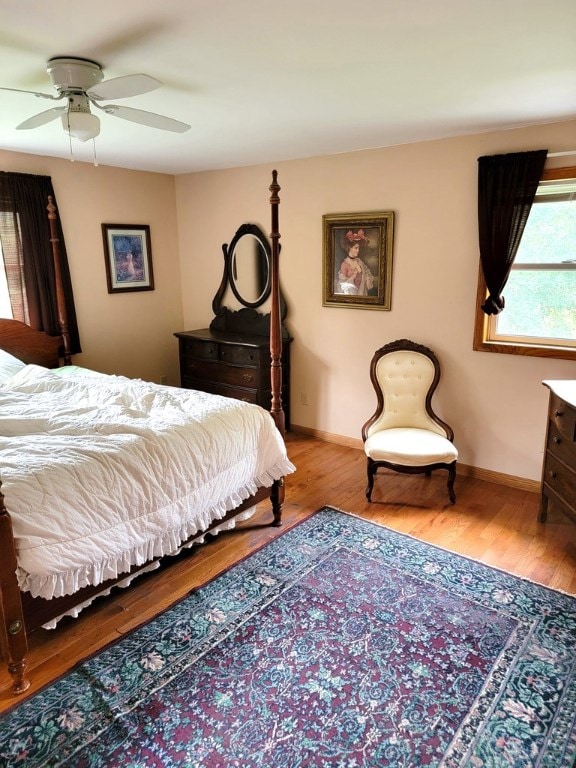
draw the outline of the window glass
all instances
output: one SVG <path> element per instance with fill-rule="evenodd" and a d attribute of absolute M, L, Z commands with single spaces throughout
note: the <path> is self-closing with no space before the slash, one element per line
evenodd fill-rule
<path fill-rule="evenodd" d="M 0 317 L 5 318 L 12 318 L 13 316 L 10 300 L 6 275 L 4 265 L 4 261 L 2 256 L 1 243 L 0 246 Z"/>
<path fill-rule="evenodd" d="M 533 336 L 573 343 L 576 338 L 576 312 L 575 308 L 576 286 L 576 268 L 568 272 L 564 271 L 518 270 L 512 272 L 506 286 L 505 309 L 497 318 L 497 334 L 505 337 L 516 336 L 525 341 Z"/>
<path fill-rule="evenodd" d="M 555 170 L 545 172 L 545 179 L 541 182 L 525 228 L 517 254 L 504 290 L 505 308 L 500 314 L 487 317 L 477 308 L 474 348 L 491 351 L 576 358 L 576 169 L 556 169 L 560 178 L 555 178 Z M 486 294 L 482 276 L 480 282 Z"/>
<path fill-rule="evenodd" d="M 547 201 L 537 196 L 536 200 L 532 207 L 518 251 L 515 261 L 515 266 L 524 263 L 530 264 L 539 263 L 560 263 L 571 260 L 576 262 L 576 200 Z"/>

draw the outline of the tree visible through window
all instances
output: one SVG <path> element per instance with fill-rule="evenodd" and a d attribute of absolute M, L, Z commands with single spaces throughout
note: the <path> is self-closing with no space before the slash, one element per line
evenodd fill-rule
<path fill-rule="evenodd" d="M 474 348 L 489 351 L 561 357 L 576 358 L 576 168 L 547 170 L 537 192 L 504 292 L 505 308 L 500 314 L 486 317 L 477 316 Z M 479 292 L 485 287 L 481 278 Z"/>

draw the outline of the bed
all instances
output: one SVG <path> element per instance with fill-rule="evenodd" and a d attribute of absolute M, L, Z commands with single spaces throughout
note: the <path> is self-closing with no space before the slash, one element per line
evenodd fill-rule
<path fill-rule="evenodd" d="M 73 365 L 65 346 L 66 318 L 61 316 L 62 338 L 50 337 L 14 320 L 0 320 L 0 614 L 1 649 L 17 695 L 30 687 L 25 674 L 28 635 L 40 626 L 52 628 L 63 615 L 75 616 L 96 597 L 107 594 L 113 586 L 127 586 L 134 577 L 157 567 L 160 560 L 202 541 L 206 534 L 226 530 L 250 516 L 258 503 L 270 499 L 273 525 L 280 525 L 285 476 L 294 470 L 284 444 L 284 416 L 281 403 L 281 351 L 278 267 L 278 184 L 275 170 L 271 187 L 272 231 L 270 338 L 272 397 L 271 412 L 240 400 L 98 373 Z M 56 215 L 50 202 L 49 218 Z"/>

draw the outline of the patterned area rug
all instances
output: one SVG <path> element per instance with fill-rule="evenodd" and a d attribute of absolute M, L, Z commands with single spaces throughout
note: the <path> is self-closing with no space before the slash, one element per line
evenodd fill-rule
<path fill-rule="evenodd" d="M 576 754 L 576 598 L 534 584 L 333 509 L 326 507 L 159 616 L 6 715 L 0 722 L 0 765 L 148 768 L 160 766 L 231 768 L 327 768 L 457 766 L 572 768 Z"/>

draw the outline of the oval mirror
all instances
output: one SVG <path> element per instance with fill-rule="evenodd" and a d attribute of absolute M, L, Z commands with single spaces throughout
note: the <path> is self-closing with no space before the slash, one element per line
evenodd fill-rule
<path fill-rule="evenodd" d="M 268 241 L 256 225 L 244 225 L 238 231 L 230 246 L 228 266 L 228 282 L 236 298 L 244 307 L 257 308 L 265 302 L 270 293 L 270 250 Z"/>

